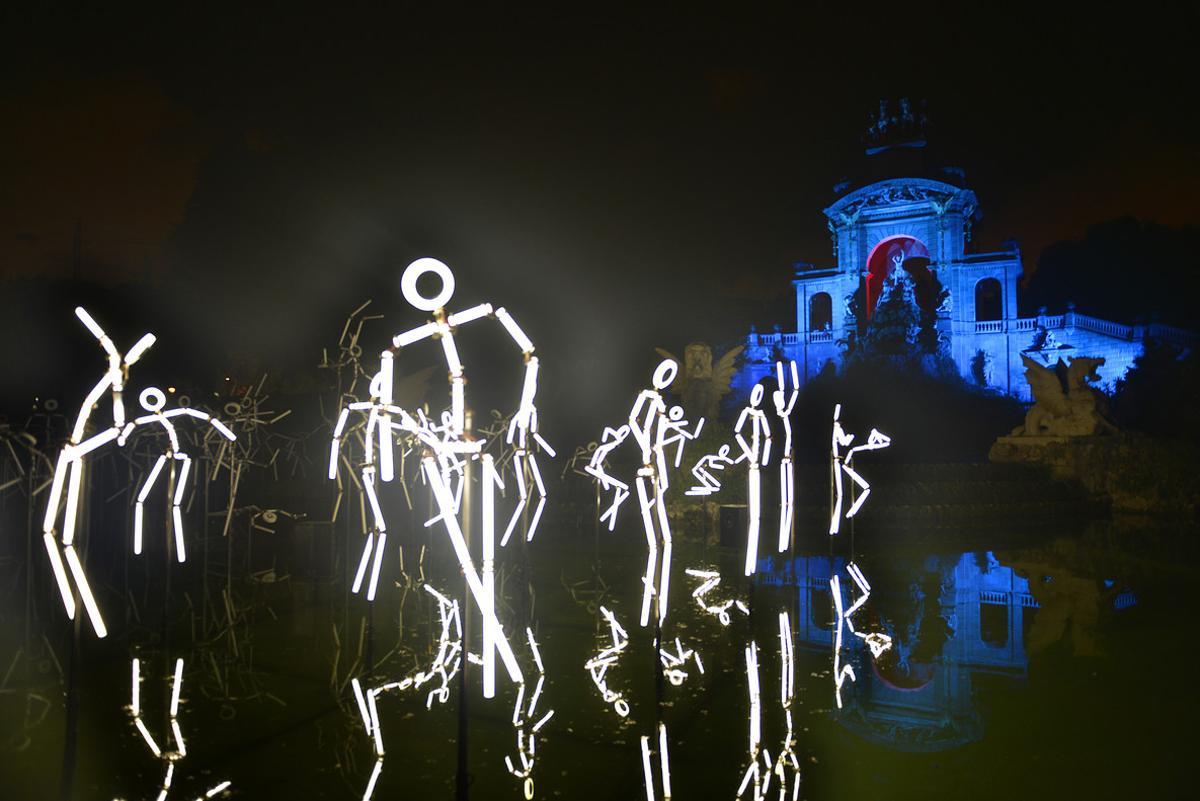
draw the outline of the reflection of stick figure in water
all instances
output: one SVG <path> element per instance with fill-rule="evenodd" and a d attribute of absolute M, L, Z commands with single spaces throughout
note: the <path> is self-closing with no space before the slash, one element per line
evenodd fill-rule
<path fill-rule="evenodd" d="M 652 388 L 641 392 L 630 411 L 627 424 L 617 429 L 606 428 L 601 444 L 595 451 L 587 471 L 598 479 L 605 490 L 614 490 L 613 503 L 603 517 L 609 518 L 611 531 L 617 510 L 629 493 L 628 485 L 606 472 L 605 461 L 610 451 L 632 434 L 641 451 L 642 466 L 637 472 L 635 481 L 648 550 L 647 563 L 639 625 L 648 626 L 651 600 L 657 598 L 658 622 L 665 620 L 668 608 L 672 539 L 664 497 L 669 485 L 666 450 L 672 445 L 676 446 L 675 466 L 679 464 L 684 440 L 696 438 L 703 427 L 703 417 L 698 421 L 695 430 L 689 432 L 680 406 L 668 410 L 660 392 L 672 383 L 679 366 L 670 359 L 660 362 L 653 375 Z M 654 574 L 661 540 L 662 559 L 657 582 Z"/>
<path fill-rule="evenodd" d="M 135 657 L 131 663 L 131 704 L 126 708 L 145 744 L 154 757 L 165 764 L 165 770 L 156 801 L 166 801 L 172 788 L 177 763 L 187 756 L 186 744 L 178 718 L 184 667 L 184 659 L 176 659 L 173 672 L 168 715 L 171 737 L 176 745 L 172 750 L 161 747 L 143 720 L 140 687 L 142 679 L 141 670 L 141 660 Z M 197 801 L 214 798 L 229 788 L 232 783 L 226 780 L 215 785 L 197 797 Z"/>
<path fill-rule="evenodd" d="M 835 575 L 830 579 L 830 591 L 834 602 L 837 621 L 834 643 L 834 666 L 835 697 L 838 709 L 842 708 L 841 690 L 846 680 L 856 681 L 856 674 L 851 664 L 842 662 L 843 638 L 844 627 L 868 645 L 873 657 L 877 659 L 881 654 L 891 648 L 892 640 L 888 635 L 880 632 L 862 632 L 856 629 L 852 617 L 867 601 L 870 595 L 871 588 L 861 570 L 853 561 L 845 567 L 861 594 L 858 599 L 853 602 L 849 608 L 844 608 L 839 576 Z"/>

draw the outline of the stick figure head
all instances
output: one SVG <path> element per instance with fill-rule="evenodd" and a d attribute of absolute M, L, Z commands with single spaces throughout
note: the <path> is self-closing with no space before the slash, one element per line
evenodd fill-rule
<path fill-rule="evenodd" d="M 429 258 L 420 258 L 413 262 L 405 269 L 401 279 L 401 289 L 406 300 L 414 307 L 420 310 L 431 312 L 444 307 L 453 295 L 455 284 L 453 274 L 447 265 L 437 259 Z M 417 286 L 418 280 L 428 272 L 436 276 L 441 280 L 441 289 L 435 295 L 427 296 L 420 293 Z"/>
<path fill-rule="evenodd" d="M 675 405 L 670 408 L 668 412 L 668 416 L 671 421 L 678 421 L 682 419 L 684 415 L 684 411 L 681 406 Z"/>
<path fill-rule="evenodd" d="M 148 387 L 141 392 L 139 396 L 139 402 L 146 411 L 154 413 L 160 412 L 165 407 L 165 395 L 161 390 L 155 387 Z"/>
<path fill-rule="evenodd" d="M 750 403 L 753 408 L 758 408 L 762 401 L 764 393 L 763 385 L 757 384 L 752 389 L 750 397 Z"/>
<path fill-rule="evenodd" d="M 678 364 L 672 359 L 665 359 L 657 367 L 653 375 L 653 385 L 656 390 L 660 390 L 670 386 L 675 379 L 678 372 Z"/>

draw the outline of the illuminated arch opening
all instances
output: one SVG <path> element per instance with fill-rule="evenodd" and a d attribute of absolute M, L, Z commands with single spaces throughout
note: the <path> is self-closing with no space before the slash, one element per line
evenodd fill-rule
<path fill-rule="evenodd" d="M 992 278 L 984 278 L 975 285 L 975 320 L 980 322 L 999 320 L 1003 318 L 1002 288 L 999 280 Z"/>
<path fill-rule="evenodd" d="M 866 317 L 870 319 L 881 294 L 884 282 L 897 265 L 910 272 L 919 287 L 933 279 L 928 267 L 930 257 L 928 249 L 921 241 L 909 236 L 897 236 L 884 239 L 873 248 L 868 258 L 865 285 Z"/>
<path fill-rule="evenodd" d="M 811 296 L 809 304 L 808 331 L 817 331 L 828 330 L 832 328 L 832 302 L 830 294 L 822 291 Z"/>
<path fill-rule="evenodd" d="M 981 601 L 979 605 L 980 625 L 980 638 L 983 643 L 989 646 L 999 648 L 1007 646 L 1009 636 L 1009 609 L 1007 605 Z"/>

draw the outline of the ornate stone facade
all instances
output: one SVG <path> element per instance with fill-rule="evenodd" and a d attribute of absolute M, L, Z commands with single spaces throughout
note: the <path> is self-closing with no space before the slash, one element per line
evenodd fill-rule
<path fill-rule="evenodd" d="M 946 170 L 943 180 L 927 178 L 894 178 L 878 181 L 847 192 L 823 211 L 833 240 L 834 266 L 821 268 L 803 265 L 794 274 L 796 321 L 794 333 L 750 334 L 746 340 L 745 361 L 733 384 L 738 394 L 747 394 L 754 384 L 773 373 L 773 360 L 781 356 L 797 361 L 804 381 L 827 369 L 841 369 L 847 342 L 859 335 L 872 314 L 894 270 L 906 270 L 913 279 L 924 314 L 934 320 L 938 340 L 965 380 L 1030 401 L 1022 356 L 1049 364 L 1080 357 L 1104 358 L 1097 386 L 1108 391 L 1143 351 L 1146 339 L 1162 339 L 1187 348 L 1195 344 L 1194 334 L 1165 326 L 1127 326 L 1078 313 L 1071 306 L 1061 315 L 1017 316 L 1017 282 L 1023 270 L 1020 251 L 1014 246 L 997 252 L 977 253 L 970 251 L 971 226 L 978 216 L 977 196 L 962 184 L 960 171 Z"/>

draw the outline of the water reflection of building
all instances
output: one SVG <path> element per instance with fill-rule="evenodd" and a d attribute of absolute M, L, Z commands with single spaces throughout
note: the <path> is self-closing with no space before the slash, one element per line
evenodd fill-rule
<path fill-rule="evenodd" d="M 1029 591 L 1029 583 L 988 553 L 962 553 L 957 559 L 930 555 L 915 567 L 906 597 L 874 591 L 861 620 L 867 621 L 866 630 L 880 630 L 892 636 L 897 646 L 873 665 L 869 652 L 858 638 L 848 637 L 843 655 L 856 667 L 857 681 L 843 689 L 844 706 L 838 722 L 864 738 L 898 750 L 929 751 L 955 747 L 981 738 L 984 726 L 973 700 L 973 680 L 977 674 L 997 674 L 1024 680 L 1027 673 L 1026 637 L 1039 606 Z M 829 583 L 832 574 L 845 574 L 845 558 L 824 556 L 802 556 L 790 563 L 768 559 L 760 567 L 760 578 L 767 583 L 798 586 L 797 642 L 806 650 L 827 653 L 833 647 L 834 623 Z M 892 620 L 911 619 L 913 623 L 901 630 Z M 922 592 L 921 586 L 936 588 L 932 593 Z"/>

